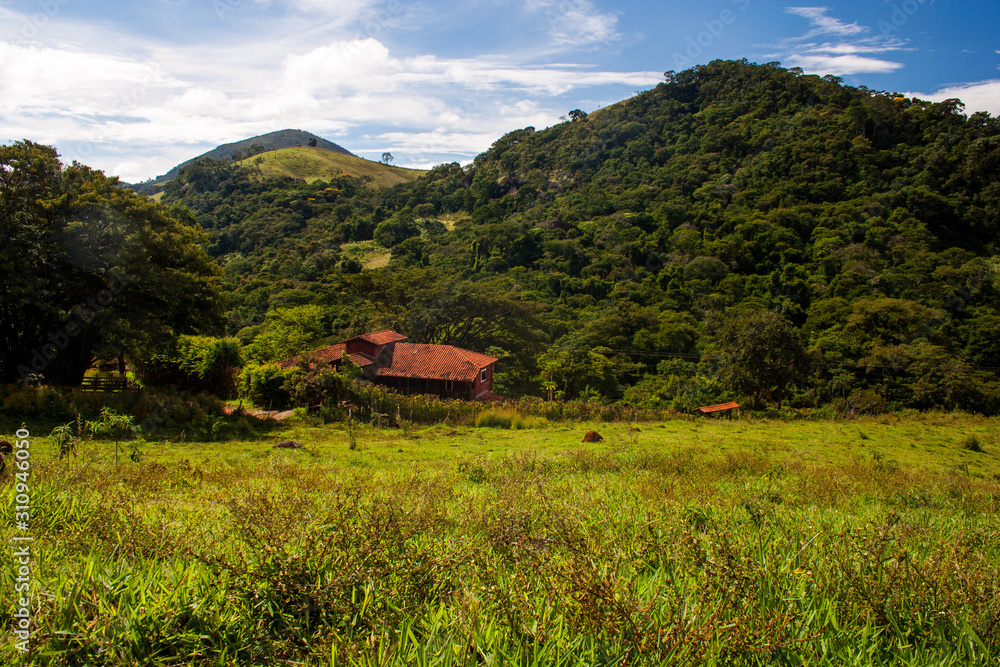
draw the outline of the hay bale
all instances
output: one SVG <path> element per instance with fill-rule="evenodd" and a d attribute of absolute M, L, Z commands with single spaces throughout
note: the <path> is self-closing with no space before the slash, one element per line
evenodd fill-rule
<path fill-rule="evenodd" d="M 590 431 L 586 433 L 582 441 L 586 443 L 599 442 L 603 442 L 604 440 L 600 434 L 595 431 Z"/>

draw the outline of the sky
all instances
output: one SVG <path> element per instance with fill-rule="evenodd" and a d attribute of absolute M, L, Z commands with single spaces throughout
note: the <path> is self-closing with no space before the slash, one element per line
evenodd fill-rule
<path fill-rule="evenodd" d="M 371 160 L 391 151 L 396 165 L 426 168 L 446 162 L 468 162 L 506 132 L 532 125 L 539 129 L 561 122 L 572 108 L 592 112 L 658 85 L 666 70 L 680 70 L 717 59 L 745 59 L 842 77 L 847 84 L 935 100 L 960 97 L 969 113 L 983 110 L 1000 117 L 1000 2 L 979 0 L 829 0 L 821 4 L 751 0 L 650 1 L 560 0 L 69 0 L 0 0 L 0 144 L 25 139 L 56 146 L 66 163 L 77 160 L 133 183 L 149 179 L 217 145 L 287 128 L 311 131 Z"/>

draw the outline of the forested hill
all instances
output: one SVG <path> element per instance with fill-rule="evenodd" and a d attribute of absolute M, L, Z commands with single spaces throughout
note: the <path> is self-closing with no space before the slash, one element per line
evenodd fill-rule
<path fill-rule="evenodd" d="M 235 296 L 229 324 L 261 361 L 282 351 L 260 343 L 286 326 L 312 332 L 302 346 L 374 326 L 393 326 L 417 341 L 451 342 L 501 355 L 507 391 L 602 396 L 607 399 L 679 407 L 750 391 L 734 373 L 732 351 L 739 328 L 754 329 L 744 312 L 778 312 L 803 342 L 805 358 L 794 361 L 795 373 L 766 380 L 762 396 L 806 406 L 837 400 L 860 407 L 942 407 L 997 411 L 1000 396 L 994 372 L 1000 363 L 996 233 L 1000 209 L 1000 125 L 987 114 L 964 115 L 960 102 L 930 103 L 863 89 L 772 65 L 717 61 L 680 73 L 668 72 L 666 83 L 618 104 L 539 132 L 529 128 L 505 135 L 468 167 L 442 165 L 413 183 L 375 192 L 356 182 L 301 186 L 272 217 L 286 222 L 269 226 L 222 214 L 239 206 L 241 176 L 232 171 L 201 183 L 201 191 L 236 193 L 225 202 L 206 207 L 193 188 L 177 201 L 193 203 L 201 221 L 212 231 Z M 388 269 L 363 270 L 352 254 L 359 246 L 392 251 Z"/>

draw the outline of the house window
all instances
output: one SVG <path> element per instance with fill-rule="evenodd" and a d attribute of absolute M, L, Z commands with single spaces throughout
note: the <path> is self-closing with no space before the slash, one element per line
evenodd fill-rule
<path fill-rule="evenodd" d="M 487 380 L 488 374 L 486 369 L 482 369 L 481 374 L 481 382 L 486 384 Z"/>
<path fill-rule="evenodd" d="M 445 383 L 445 390 L 449 392 L 453 391 L 453 381 L 449 380 L 448 379 Z"/>

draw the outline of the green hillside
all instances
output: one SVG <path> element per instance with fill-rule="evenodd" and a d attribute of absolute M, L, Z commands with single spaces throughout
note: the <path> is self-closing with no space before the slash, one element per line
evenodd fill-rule
<path fill-rule="evenodd" d="M 206 159 L 219 160 L 230 160 L 241 156 L 257 154 L 267 151 L 274 151 L 286 148 L 312 146 L 322 150 L 349 156 L 354 155 L 341 146 L 309 132 L 298 130 L 286 129 L 265 134 L 239 141 L 225 144 L 177 165 L 165 174 L 139 184 L 131 184 L 123 183 L 123 185 L 138 192 L 152 196 L 161 193 L 167 183 L 175 179 L 181 170 L 197 161 Z"/>
<path fill-rule="evenodd" d="M 212 253 L 225 263 L 231 290 L 230 330 L 248 344 L 303 308 L 319 307 L 315 341 L 373 327 L 393 327 L 419 342 L 447 342 L 501 356 L 503 393 L 599 398 L 636 405 L 682 408 L 734 399 L 751 403 L 866 412 L 932 407 L 992 412 L 1000 411 L 1000 258 L 996 242 L 1000 224 L 1000 122 L 985 113 L 966 115 L 957 99 L 935 104 L 767 65 L 719 61 L 667 76 L 667 83 L 620 103 L 542 131 L 528 128 L 508 133 L 469 166 L 441 165 L 415 181 L 379 190 L 342 175 L 335 185 L 259 182 L 233 166 L 188 173 L 164 201 L 186 203 L 213 237 Z M 373 241 L 392 253 L 386 269 L 355 256 L 356 243 Z"/>
<path fill-rule="evenodd" d="M 342 175 L 371 178 L 371 185 L 375 187 L 385 187 L 413 181 L 425 172 L 420 170 L 401 168 L 370 161 L 351 155 L 334 152 L 318 148 L 311 148 L 302 146 L 271 151 L 243 160 L 239 164 L 254 169 L 267 178 L 289 177 L 295 179 L 302 179 L 309 183 L 319 180 L 327 180 Z"/>

